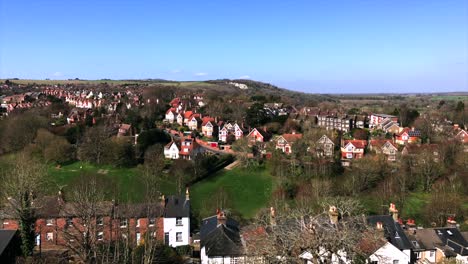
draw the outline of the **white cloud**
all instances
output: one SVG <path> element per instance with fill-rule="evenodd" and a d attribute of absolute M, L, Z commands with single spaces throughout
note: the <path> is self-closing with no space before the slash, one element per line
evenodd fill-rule
<path fill-rule="evenodd" d="M 196 76 L 205 76 L 209 74 L 204 72 L 203 72 L 199 72 L 194 74 Z"/>
<path fill-rule="evenodd" d="M 61 72 L 57 72 L 53 73 L 53 76 L 56 77 L 62 77 L 63 75 L 63 73 Z"/>
<path fill-rule="evenodd" d="M 252 78 L 248 75 L 242 75 L 244 76 L 240 76 L 239 79 L 248 79 Z"/>

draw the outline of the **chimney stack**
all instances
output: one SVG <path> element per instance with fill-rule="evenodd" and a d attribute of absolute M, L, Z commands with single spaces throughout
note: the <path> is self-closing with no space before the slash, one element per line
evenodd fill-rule
<path fill-rule="evenodd" d="M 330 222 L 330 223 L 334 225 L 338 224 L 339 216 L 339 214 L 337 208 L 334 206 L 330 206 L 328 214 L 329 214 Z"/>
<path fill-rule="evenodd" d="M 270 225 L 272 226 L 276 226 L 276 213 L 274 207 L 270 207 Z"/>
<path fill-rule="evenodd" d="M 227 218 L 224 211 L 220 211 L 218 208 L 217 213 L 217 223 L 218 227 L 220 225 L 226 225 L 227 219 Z"/>
<path fill-rule="evenodd" d="M 447 227 L 452 228 L 457 228 L 457 223 L 454 217 L 453 216 L 449 216 L 447 220 Z"/>
<path fill-rule="evenodd" d="M 394 203 L 391 203 L 389 209 L 389 213 L 391 213 L 393 218 L 395 222 L 398 222 L 398 209 L 397 211 L 396 207 Z"/>

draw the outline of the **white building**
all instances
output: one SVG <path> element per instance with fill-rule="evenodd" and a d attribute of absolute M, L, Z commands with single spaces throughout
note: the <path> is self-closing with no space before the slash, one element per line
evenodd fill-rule
<path fill-rule="evenodd" d="M 167 144 L 164 148 L 164 154 L 165 158 L 170 159 L 179 159 L 179 149 L 176 143 L 177 142 L 172 141 L 171 142 Z"/>
<path fill-rule="evenodd" d="M 408 254 L 410 251 L 406 253 L 402 251 L 393 245 L 389 242 L 387 242 L 370 256 L 368 262 L 372 264 L 406 264 L 410 263 L 410 255 Z"/>
<path fill-rule="evenodd" d="M 166 244 L 172 247 L 182 246 L 190 244 L 190 205 L 189 192 L 187 188 L 185 197 L 183 196 L 172 196 L 165 199 L 164 227 L 164 240 Z"/>

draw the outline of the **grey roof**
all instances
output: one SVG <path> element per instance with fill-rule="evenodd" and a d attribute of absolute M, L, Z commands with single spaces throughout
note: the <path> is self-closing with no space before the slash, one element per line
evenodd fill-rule
<path fill-rule="evenodd" d="M 15 235 L 15 233 L 18 231 L 14 230 L 0 230 L 0 256 L 12 240 Z"/>
<path fill-rule="evenodd" d="M 207 235 L 215 229 L 216 229 L 218 225 L 217 214 L 213 216 L 209 217 L 202 220 L 200 231 L 200 239 L 204 239 Z M 227 218 L 226 222 L 226 226 L 229 228 L 238 232 L 240 231 L 238 222 L 230 218 Z"/>
<path fill-rule="evenodd" d="M 395 222 L 391 215 L 376 215 L 374 216 L 370 216 L 367 218 L 368 224 L 373 225 L 371 226 L 376 226 L 377 222 L 381 222 L 383 225 L 386 239 L 394 246 L 401 250 L 408 249 L 412 249 L 413 247 L 412 243 L 411 243 L 398 222 Z"/>
<path fill-rule="evenodd" d="M 179 196 L 173 195 L 175 196 L 168 196 L 165 200 L 165 210 L 164 217 L 168 218 L 185 217 L 190 217 L 190 200 L 186 200 L 186 199 L 185 195 L 181 195 Z"/>
<path fill-rule="evenodd" d="M 435 228 L 434 231 L 445 246 L 445 248 L 444 252 L 448 253 L 449 252 L 453 252 L 457 254 L 459 254 L 463 256 L 468 256 L 468 243 L 460 232 L 457 228 Z"/>
<path fill-rule="evenodd" d="M 226 224 L 217 224 L 217 216 L 213 216 L 208 218 L 203 219 L 200 233 L 201 247 L 205 247 L 206 252 L 207 256 L 213 257 L 214 256 L 238 256 L 243 254 L 243 247 L 239 229 L 238 224 L 236 221 L 229 218 L 226 220 Z"/>

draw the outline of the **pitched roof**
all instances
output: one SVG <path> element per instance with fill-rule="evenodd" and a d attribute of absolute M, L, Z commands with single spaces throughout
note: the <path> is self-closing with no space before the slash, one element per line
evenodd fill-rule
<path fill-rule="evenodd" d="M 192 116 L 193 112 L 194 111 L 185 111 L 184 114 L 184 118 L 187 119 L 188 119 Z"/>
<path fill-rule="evenodd" d="M 390 243 L 396 247 L 401 250 L 408 249 L 412 249 L 413 247 L 412 243 L 411 243 L 398 222 L 395 222 L 391 215 L 376 215 L 374 216 L 369 216 L 367 219 L 368 224 L 372 226 L 376 226 L 377 222 L 382 223 L 384 230 L 384 234 L 387 239 Z"/>
<path fill-rule="evenodd" d="M 362 149 L 366 147 L 367 143 L 367 141 L 365 140 L 345 140 L 344 142 L 344 146 L 348 145 L 350 143 L 357 148 L 361 148 Z"/>
<path fill-rule="evenodd" d="M 205 218 L 203 221 L 200 233 L 201 247 L 205 247 L 206 255 L 211 257 L 216 256 L 238 256 L 243 254 L 243 248 L 239 230 L 238 223 L 233 220 L 228 218 L 226 221 L 226 224 L 217 224 L 217 215 L 209 218 Z"/>
<path fill-rule="evenodd" d="M 202 239 L 204 238 L 217 227 L 217 215 L 213 215 L 215 216 L 208 217 L 203 219 L 201 225 L 202 223 L 200 230 L 200 238 Z M 237 230 L 238 233 L 239 231 L 239 223 L 231 218 L 227 218 L 226 222 L 226 226 L 233 230 Z"/>
<path fill-rule="evenodd" d="M 170 196 L 165 199 L 165 210 L 164 217 L 168 218 L 183 217 L 190 217 L 190 200 L 186 199 L 185 195 L 172 195 L 174 196 Z"/>
<path fill-rule="evenodd" d="M 211 122 L 213 126 L 215 119 L 212 117 L 206 116 L 208 117 L 203 117 L 202 120 L 202 126 L 204 126 L 209 122 Z"/>
<path fill-rule="evenodd" d="M 459 254 L 463 256 L 468 256 L 468 243 L 460 232 L 457 228 L 435 228 L 434 230 L 436 234 L 442 242 L 445 247 L 444 248 L 444 252 L 453 252 L 457 254 Z"/>
<path fill-rule="evenodd" d="M 13 239 L 17 231 L 18 230 L 0 230 L 0 257 L 4 251 L 8 246 Z"/>
<path fill-rule="evenodd" d="M 298 134 L 292 133 L 294 134 L 283 134 L 282 136 L 286 141 L 292 143 L 290 142 L 294 142 L 302 138 L 302 134 Z"/>
<path fill-rule="evenodd" d="M 387 143 L 396 148 L 395 144 L 391 141 L 393 140 L 370 140 L 370 146 L 375 147 L 381 148 Z"/>

